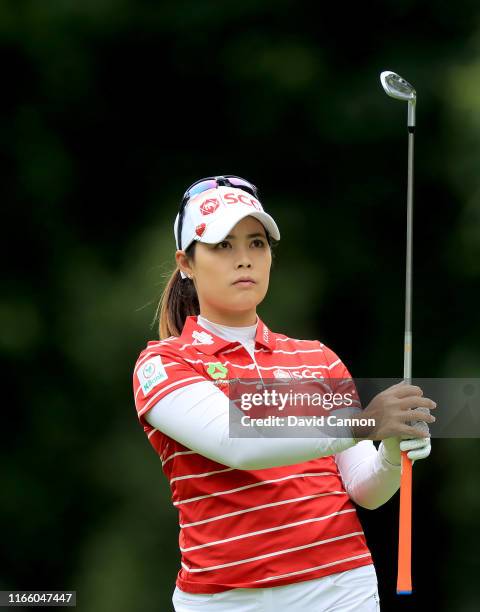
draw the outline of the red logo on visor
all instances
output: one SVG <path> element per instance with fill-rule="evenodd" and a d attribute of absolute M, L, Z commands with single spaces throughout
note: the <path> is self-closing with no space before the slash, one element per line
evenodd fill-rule
<path fill-rule="evenodd" d="M 242 203 L 250 206 L 257 209 L 257 210 L 261 210 L 260 202 L 254 198 L 245 193 L 244 194 L 226 193 L 224 199 L 227 204 L 231 204 Z"/>
<path fill-rule="evenodd" d="M 208 199 L 202 202 L 203 203 L 199 206 L 202 215 L 207 215 L 212 213 L 216 211 L 219 206 L 219 201 L 215 198 L 211 198 L 213 199 Z"/>
<path fill-rule="evenodd" d="M 196 227 L 195 231 L 198 236 L 201 237 L 205 231 L 206 227 L 206 225 L 204 222 Z"/>

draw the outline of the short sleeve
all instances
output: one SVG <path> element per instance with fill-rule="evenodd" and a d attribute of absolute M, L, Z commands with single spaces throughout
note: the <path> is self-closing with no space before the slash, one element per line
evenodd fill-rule
<path fill-rule="evenodd" d="M 133 387 L 135 403 L 138 418 L 144 427 L 151 427 L 144 417 L 149 410 L 160 400 L 171 391 L 202 381 L 209 380 L 191 365 L 166 347 L 162 347 L 154 351 L 150 350 L 143 351 L 136 362 L 133 374 Z"/>

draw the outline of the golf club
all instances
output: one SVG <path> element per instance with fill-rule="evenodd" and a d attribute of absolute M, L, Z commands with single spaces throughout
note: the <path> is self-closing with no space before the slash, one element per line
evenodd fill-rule
<path fill-rule="evenodd" d="M 404 348 L 404 381 L 411 385 L 412 369 L 412 253 L 413 229 L 413 171 L 416 98 L 416 91 L 410 83 L 397 74 L 391 71 L 383 71 L 380 76 L 381 83 L 387 95 L 395 99 L 408 102 L 407 126 L 408 130 L 408 171 L 407 194 L 407 233 L 406 266 L 405 317 Z M 412 495 L 412 463 L 406 452 L 401 452 L 401 472 L 400 495 L 399 530 L 398 568 L 397 581 L 397 595 L 412 594 L 411 571 L 411 517 Z M 423 421 L 412 423 L 428 431 L 428 427 Z"/>

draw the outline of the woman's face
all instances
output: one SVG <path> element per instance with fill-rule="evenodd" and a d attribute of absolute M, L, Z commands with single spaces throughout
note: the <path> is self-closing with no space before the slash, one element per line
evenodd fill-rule
<path fill-rule="evenodd" d="M 246 325 L 256 323 L 256 307 L 264 298 L 268 290 L 270 269 L 272 260 L 271 251 L 267 241 L 265 229 L 261 222 L 249 215 L 237 223 L 223 241 L 216 244 L 197 242 L 194 261 L 189 263 L 182 250 L 176 253 L 177 263 L 182 263 L 183 270 L 192 275 L 197 292 L 202 316 L 215 322 L 228 321 Z M 254 284 L 238 284 L 234 283 L 242 276 L 248 276 L 254 279 Z"/>

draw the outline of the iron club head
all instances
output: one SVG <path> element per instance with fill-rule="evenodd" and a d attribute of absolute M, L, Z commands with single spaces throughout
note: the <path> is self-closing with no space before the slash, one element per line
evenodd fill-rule
<path fill-rule="evenodd" d="M 383 71 L 380 76 L 381 83 L 386 93 L 391 97 L 400 100 L 408 102 L 408 127 L 415 127 L 415 114 L 416 92 L 411 84 L 399 75 L 391 71 Z"/>
<path fill-rule="evenodd" d="M 416 91 L 410 83 L 394 72 L 388 71 L 383 71 L 380 76 L 382 85 L 387 95 L 400 100 L 405 100 L 407 101 L 416 99 Z"/>

